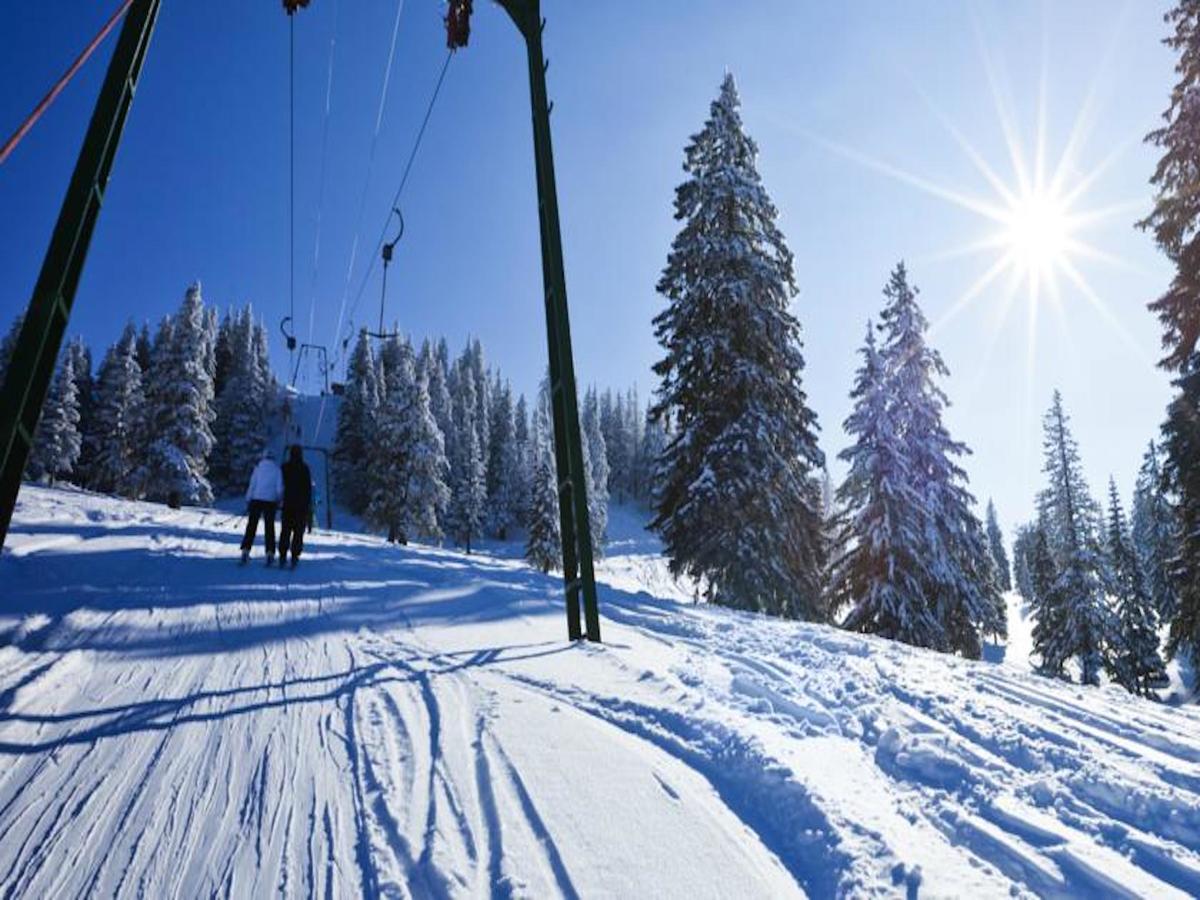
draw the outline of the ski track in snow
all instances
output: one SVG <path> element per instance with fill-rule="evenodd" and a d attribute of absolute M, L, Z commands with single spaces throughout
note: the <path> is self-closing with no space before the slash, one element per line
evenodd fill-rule
<path fill-rule="evenodd" d="M 1087 689 L 1037 678 L 1010 666 L 962 661 L 844 632 L 691 605 L 644 537 L 614 543 L 614 556 L 600 564 L 603 646 L 567 644 L 557 582 L 511 560 L 426 548 L 396 549 L 362 536 L 317 534 L 295 574 L 236 564 L 234 523 L 217 511 L 181 511 L 27 486 L 0 567 L 0 898 L 66 896 L 240 897 L 941 896 L 1200 896 L 1200 711 L 1139 701 L 1114 688 Z"/>

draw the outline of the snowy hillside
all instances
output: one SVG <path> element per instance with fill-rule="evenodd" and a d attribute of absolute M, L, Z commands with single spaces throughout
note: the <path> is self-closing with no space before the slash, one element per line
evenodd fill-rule
<path fill-rule="evenodd" d="M 557 582 L 512 561 L 431 549 L 397 549 L 358 535 L 315 535 L 297 573 L 236 566 L 234 525 L 221 513 L 180 510 L 26 487 L 0 569 L 0 892 L 5 896 L 535 896 L 823 897 L 840 895 L 1001 896 L 1180 896 L 1200 894 L 1200 710 L 1157 706 L 1113 689 L 1084 689 L 1049 682 L 1007 666 L 970 663 L 870 638 L 681 603 L 689 592 L 671 585 L 648 540 L 619 543 L 601 569 L 604 645 L 567 645 Z"/>

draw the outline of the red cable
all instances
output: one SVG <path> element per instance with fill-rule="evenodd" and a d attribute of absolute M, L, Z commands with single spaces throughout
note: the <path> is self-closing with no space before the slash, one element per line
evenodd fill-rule
<path fill-rule="evenodd" d="M 24 122 L 0 149 L 0 165 L 4 162 L 17 145 L 66 86 L 99 45 L 107 36 L 122 16 L 132 4 L 133 0 L 123 0 L 120 6 L 99 32 L 47 94 Z"/>

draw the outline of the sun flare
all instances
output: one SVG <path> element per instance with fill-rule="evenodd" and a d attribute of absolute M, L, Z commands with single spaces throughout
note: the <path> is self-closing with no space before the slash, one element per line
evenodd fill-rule
<path fill-rule="evenodd" d="M 1003 222 L 1002 241 L 1015 264 L 1030 278 L 1039 278 L 1049 274 L 1067 261 L 1071 243 L 1072 223 L 1070 215 L 1062 202 L 1047 190 L 1033 191 L 1017 199 L 1009 208 Z"/>

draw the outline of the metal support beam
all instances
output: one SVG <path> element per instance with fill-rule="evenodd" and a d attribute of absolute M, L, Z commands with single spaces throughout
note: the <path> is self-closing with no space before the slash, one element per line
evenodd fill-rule
<path fill-rule="evenodd" d="M 542 40 L 543 23 L 539 0 L 498 0 L 526 40 L 530 83 L 547 329 L 563 556 L 563 571 L 569 638 L 600 641 L 600 628 L 593 565 L 593 555 L 568 312 L 568 308 L 553 157 Z"/>
<path fill-rule="evenodd" d="M 125 20 L 104 81 L 61 209 L 0 394 L 0 550 L 5 540 L 44 400 L 53 374 L 93 232 L 121 136 L 160 7 L 160 0 L 134 0 Z"/>

